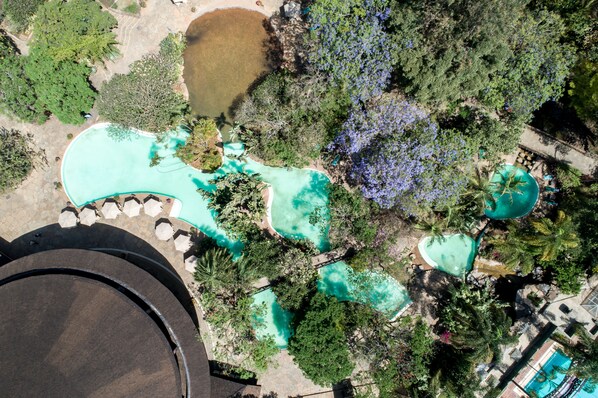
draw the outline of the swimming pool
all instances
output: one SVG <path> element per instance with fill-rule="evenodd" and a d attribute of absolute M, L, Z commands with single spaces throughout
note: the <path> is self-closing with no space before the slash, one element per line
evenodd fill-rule
<path fill-rule="evenodd" d="M 419 242 L 418 247 L 420 253 L 425 261 L 431 266 L 457 277 L 464 277 L 467 272 L 472 269 L 473 262 L 476 251 L 476 242 L 470 237 L 463 234 L 456 234 L 452 235 L 445 235 L 444 239 L 425 237 Z"/>
<path fill-rule="evenodd" d="M 257 339 L 262 339 L 268 336 L 272 336 L 278 348 L 284 349 L 288 346 L 288 341 L 292 334 L 290 324 L 293 314 L 283 309 L 276 301 L 276 296 L 271 289 L 267 289 L 253 295 L 253 300 L 252 307 L 256 308 L 263 305 L 266 311 L 260 316 L 254 315 L 255 322 L 254 327 Z"/>
<path fill-rule="evenodd" d="M 386 315 L 389 319 L 393 319 L 401 313 L 411 302 L 406 289 L 391 276 L 377 272 L 367 271 L 356 273 L 344 262 L 341 261 L 319 268 L 319 279 L 317 284 L 318 290 L 328 295 L 336 297 L 340 301 L 353 301 L 367 304 Z"/>
<path fill-rule="evenodd" d="M 176 147 L 183 144 L 188 134 L 181 130 L 173 133 L 160 143 L 153 135 L 131 132 L 128 139 L 118 140 L 109 135 L 109 124 L 103 123 L 92 126 L 80 134 L 70 145 L 64 155 L 61 172 L 64 189 L 73 205 L 80 206 L 108 197 L 133 193 L 152 193 L 176 198 L 181 204 L 179 214 L 173 215 L 189 223 L 237 254 L 242 250 L 241 243 L 230 239 L 215 223 L 213 214 L 207 207 L 207 201 L 197 192 L 198 188 L 210 190 L 214 189 L 209 180 L 228 173 L 241 172 L 249 174 L 260 174 L 262 180 L 270 185 L 271 199 L 269 211 L 272 227 L 284 237 L 311 240 L 319 250 L 324 251 L 330 247 L 327 238 L 329 225 L 313 225 L 309 223 L 309 215 L 318 207 L 327 213 L 328 195 L 326 187 L 329 181 L 325 174 L 311 169 L 279 168 L 266 166 L 247 158 L 239 159 L 225 156 L 222 167 L 212 173 L 204 173 L 180 161 L 174 154 Z M 244 151 L 243 144 L 224 144 L 225 155 L 242 155 Z M 164 159 L 156 166 L 151 168 L 150 161 L 155 153 Z"/>
<path fill-rule="evenodd" d="M 514 172 L 514 179 L 522 181 L 525 185 L 520 187 L 521 193 L 505 194 L 501 194 L 495 191 L 494 196 L 496 201 L 494 209 L 489 207 L 485 211 L 486 216 L 490 218 L 499 220 L 504 219 L 510 219 L 522 217 L 530 213 L 538 200 L 539 194 L 539 187 L 536 181 L 530 174 L 515 166 L 507 164 L 500 167 L 494 174 L 491 179 L 491 183 L 498 184 L 512 172 Z"/>
<path fill-rule="evenodd" d="M 539 398 L 544 398 L 557 389 L 565 379 L 566 375 L 565 373 L 571 365 L 572 360 L 559 350 L 556 350 L 542 366 L 530 381 L 525 385 L 525 391 L 529 394 L 534 394 Z M 572 398 L 594 398 L 598 397 L 598 390 L 595 384 L 589 379 L 579 391 L 570 396 Z"/>

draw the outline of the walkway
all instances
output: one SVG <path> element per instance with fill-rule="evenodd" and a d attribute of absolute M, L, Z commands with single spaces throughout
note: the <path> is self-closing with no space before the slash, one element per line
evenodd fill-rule
<path fill-rule="evenodd" d="M 595 175 L 598 171 L 598 163 L 596 159 L 591 157 L 578 149 L 568 144 L 558 140 L 550 136 L 545 133 L 530 126 L 528 126 L 524 129 L 519 145 L 539 154 L 564 162 L 580 170 L 585 175 Z"/>

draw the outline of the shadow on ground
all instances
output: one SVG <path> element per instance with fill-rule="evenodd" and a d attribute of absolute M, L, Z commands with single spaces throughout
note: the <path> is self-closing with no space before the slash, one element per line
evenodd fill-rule
<path fill-rule="evenodd" d="M 68 229 L 63 229 L 57 224 L 52 224 L 29 232 L 10 242 L 0 238 L 0 253 L 3 253 L 13 260 L 28 255 L 49 250 L 69 248 L 96 250 L 122 258 L 143 269 L 157 279 L 172 292 L 190 315 L 195 325 L 198 326 L 198 321 L 191 297 L 184 283 L 168 260 L 150 244 L 144 240 L 122 229 L 100 223 L 87 227 L 79 227 Z"/>

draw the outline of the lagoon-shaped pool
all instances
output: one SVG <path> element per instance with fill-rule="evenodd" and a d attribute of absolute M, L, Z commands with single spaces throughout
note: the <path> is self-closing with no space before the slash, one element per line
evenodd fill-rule
<path fill-rule="evenodd" d="M 284 349 L 288 346 L 288 341 L 292 334 L 290 324 L 293 317 L 292 313 L 283 309 L 277 302 L 276 294 L 270 289 L 266 289 L 253 295 L 253 301 L 252 306 L 258 313 L 257 309 L 260 308 L 260 315 L 254 314 L 254 327 L 257 339 L 262 339 L 271 336 L 279 349 Z"/>
<path fill-rule="evenodd" d="M 391 319 L 396 318 L 411 302 L 406 289 L 392 277 L 386 274 L 371 271 L 355 272 L 342 260 L 319 269 L 318 290 L 328 295 L 336 297 L 340 301 L 354 301 L 369 305 L 376 310 L 381 312 Z"/>
<path fill-rule="evenodd" d="M 213 173 L 204 173 L 180 161 L 174 154 L 176 147 L 183 144 L 188 134 L 182 130 L 172 133 L 160 144 L 152 134 L 131 132 L 126 139 L 115 139 L 109 132 L 109 123 L 96 124 L 80 134 L 69 146 L 63 158 L 62 169 L 63 187 L 71 202 L 78 207 L 107 197 L 135 193 L 151 193 L 172 197 L 181 202 L 180 212 L 174 216 L 191 224 L 236 254 L 240 253 L 243 244 L 230 238 L 215 223 L 213 213 L 207 207 L 207 201 L 197 192 L 197 188 L 214 189 L 208 182 L 218 176 L 236 172 L 251 174 L 260 174 L 262 180 L 270 185 L 271 200 L 270 211 L 272 227 L 284 237 L 298 239 L 310 239 L 322 252 L 328 249 L 328 226 L 309 224 L 309 215 L 317 208 L 327 211 L 328 199 L 327 186 L 329 179 L 321 172 L 305 169 L 268 167 L 248 158 L 235 158 L 243 153 L 243 144 L 237 143 L 224 145 L 225 156 L 223 166 Z M 150 162 L 155 153 L 163 158 L 159 165 L 151 167 Z"/>
<path fill-rule="evenodd" d="M 489 218 L 498 220 L 520 218 L 530 213 L 538 200 L 539 194 L 539 187 L 535 179 L 530 174 L 515 166 L 507 164 L 500 167 L 493 175 L 490 182 L 495 185 L 494 193 L 495 203 L 493 207 L 485 210 L 485 213 Z M 520 192 L 513 192 L 512 195 L 508 194 L 500 194 L 501 185 L 508 177 L 513 172 L 513 179 L 521 182 L 519 189 Z"/>
<path fill-rule="evenodd" d="M 441 238 L 426 237 L 421 240 L 418 245 L 419 252 L 423 258 L 430 266 L 450 274 L 457 277 L 464 277 L 467 272 L 471 270 L 476 251 L 476 242 L 470 237 L 463 234 L 456 234 L 452 235 L 445 235 Z"/>

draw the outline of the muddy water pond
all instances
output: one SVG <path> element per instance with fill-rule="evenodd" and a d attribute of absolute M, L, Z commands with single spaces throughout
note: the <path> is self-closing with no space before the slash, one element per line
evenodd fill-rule
<path fill-rule="evenodd" d="M 219 118 L 225 117 L 228 122 L 232 122 L 231 105 L 245 94 L 250 85 L 259 77 L 272 69 L 268 55 L 269 35 L 265 27 L 268 22 L 263 15 L 257 12 L 234 8 L 214 11 L 199 17 L 191 23 L 186 33 L 187 39 L 187 47 L 184 54 L 184 77 L 189 93 L 189 99 L 193 112 L 198 115 Z"/>

